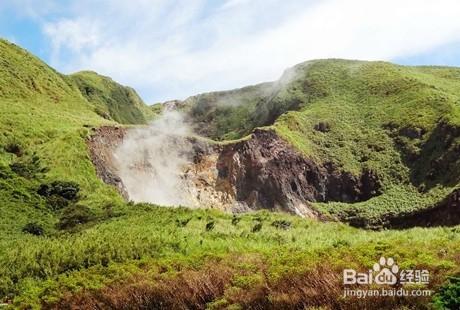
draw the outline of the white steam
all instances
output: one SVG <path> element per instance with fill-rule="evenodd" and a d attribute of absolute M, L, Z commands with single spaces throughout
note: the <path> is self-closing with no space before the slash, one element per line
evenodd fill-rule
<path fill-rule="evenodd" d="M 186 138 L 191 132 L 190 128 L 185 124 L 183 115 L 179 112 L 167 110 L 157 119 L 152 122 L 148 127 L 135 129 L 128 132 L 122 143 L 115 151 L 114 155 L 116 167 L 131 200 L 137 202 L 148 202 L 163 205 L 187 205 L 187 195 L 186 186 L 183 179 L 183 171 L 185 166 L 190 163 L 191 151 L 191 145 Z"/>

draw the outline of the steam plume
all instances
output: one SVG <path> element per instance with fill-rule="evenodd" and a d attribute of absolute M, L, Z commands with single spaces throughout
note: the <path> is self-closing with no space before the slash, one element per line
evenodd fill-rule
<path fill-rule="evenodd" d="M 129 131 L 123 142 L 115 151 L 114 156 L 119 174 L 128 192 L 130 200 L 138 202 L 149 202 L 164 205 L 187 205 L 185 186 L 182 176 L 184 167 L 190 162 L 191 150 L 191 145 L 185 138 L 192 132 L 184 121 L 183 115 L 177 111 L 166 110 L 159 118 L 155 120 L 146 128 L 139 128 Z"/>

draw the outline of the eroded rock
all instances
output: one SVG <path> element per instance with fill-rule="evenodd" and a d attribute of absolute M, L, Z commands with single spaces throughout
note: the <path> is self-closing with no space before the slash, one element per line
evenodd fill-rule
<path fill-rule="evenodd" d="M 114 160 L 113 153 L 116 147 L 122 142 L 126 132 L 126 128 L 107 126 L 102 126 L 104 127 L 97 128 L 87 141 L 91 159 L 96 169 L 97 176 L 107 184 L 115 186 L 122 196 L 127 200 L 129 196 L 123 183 L 118 174 Z"/>
<path fill-rule="evenodd" d="M 192 145 L 190 162 L 183 167 L 180 183 L 187 198 L 187 206 L 213 208 L 235 212 L 262 209 L 285 211 L 307 217 L 320 218 L 320 214 L 312 208 L 311 202 L 324 202 L 331 201 L 354 202 L 366 200 L 380 193 L 380 183 L 376 174 L 371 171 L 365 170 L 358 176 L 342 171 L 332 163 L 319 164 L 301 155 L 272 131 L 256 130 L 249 139 L 224 145 L 216 144 L 201 139 L 187 138 L 187 144 Z M 125 198 L 129 200 L 129 194 L 117 173 L 116 162 L 113 157 L 113 153 L 118 144 L 123 141 L 125 130 L 120 128 L 102 127 L 96 131 L 94 136 L 89 139 L 89 144 L 93 161 L 99 176 L 107 183 L 115 186 Z M 152 167 L 135 167 L 140 171 L 148 170 Z"/>
<path fill-rule="evenodd" d="M 318 217 L 319 215 L 311 206 L 310 202 L 324 202 L 331 201 L 354 202 L 366 200 L 380 193 L 380 184 L 376 175 L 371 171 L 365 171 L 359 176 L 355 176 L 348 172 L 343 172 L 332 163 L 320 164 L 302 156 L 272 131 L 256 130 L 252 135 L 251 139 L 226 146 L 219 155 L 217 166 L 219 173 L 217 188 L 230 194 L 238 201 L 243 202 L 251 209 L 266 209 L 286 211 L 309 217 Z"/>

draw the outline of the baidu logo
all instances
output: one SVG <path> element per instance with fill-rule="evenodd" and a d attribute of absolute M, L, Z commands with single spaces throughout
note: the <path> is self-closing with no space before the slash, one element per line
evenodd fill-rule
<path fill-rule="evenodd" d="M 358 272 L 353 269 L 345 269 L 343 272 L 343 282 L 344 286 L 343 297 L 351 297 L 362 298 L 380 296 L 386 297 L 415 296 L 431 296 L 432 291 L 424 286 L 429 284 L 429 272 L 426 270 L 411 269 L 401 270 L 392 257 L 381 257 L 367 272 Z M 417 284 L 420 285 L 416 287 L 410 286 L 404 286 L 407 284 Z M 376 288 L 373 284 L 381 286 Z M 366 285 L 361 288 L 360 285 Z M 350 287 L 346 285 L 354 285 Z"/>
<path fill-rule="evenodd" d="M 391 285 L 396 284 L 398 279 L 397 276 L 399 269 L 398 265 L 395 264 L 393 258 L 388 258 L 382 257 L 379 259 L 379 263 L 375 263 L 373 267 L 374 272 L 378 274 L 374 278 L 375 284 L 386 284 Z"/>
<path fill-rule="evenodd" d="M 404 283 L 417 284 L 428 284 L 429 280 L 429 272 L 426 270 L 401 270 L 395 262 L 393 258 L 380 257 L 379 261 L 372 266 L 374 267 L 366 272 L 358 272 L 353 269 L 345 269 L 343 272 L 343 282 L 345 285 L 356 284 L 368 284 L 389 285 L 393 285 L 397 283 L 406 284 Z"/>

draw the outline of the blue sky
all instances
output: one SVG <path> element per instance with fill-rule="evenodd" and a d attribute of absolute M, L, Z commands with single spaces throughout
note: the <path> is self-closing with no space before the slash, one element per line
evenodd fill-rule
<path fill-rule="evenodd" d="M 40 0 L 1 0 L 0 5 L 0 35 L 24 47 L 60 71 L 66 73 L 82 70 L 93 70 L 112 77 L 123 84 L 134 87 L 148 103 L 182 98 L 202 92 L 234 88 L 278 78 L 286 68 L 302 61 L 319 58 L 345 58 L 369 60 L 386 60 L 409 65 L 441 65 L 460 66 L 460 2 L 452 0 L 387 0 L 383 1 L 349 0 L 302 0 L 187 0 L 82 0 L 76 1 Z"/>

